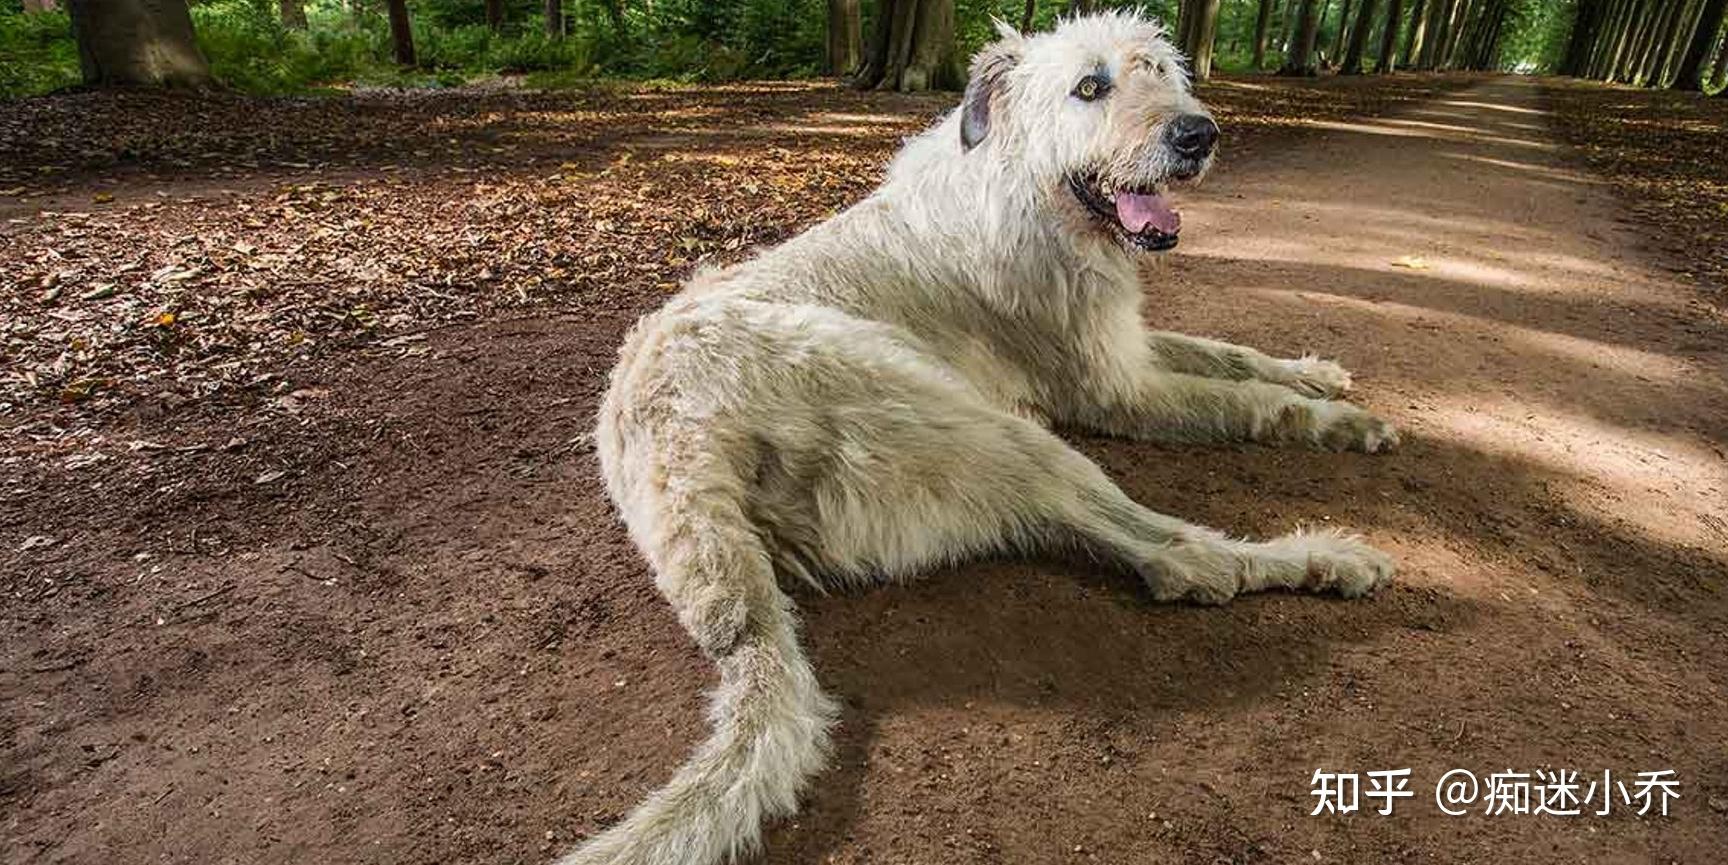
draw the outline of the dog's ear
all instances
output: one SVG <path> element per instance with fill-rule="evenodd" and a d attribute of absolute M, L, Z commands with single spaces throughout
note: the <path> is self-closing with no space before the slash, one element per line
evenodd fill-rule
<path fill-rule="evenodd" d="M 997 26 L 1003 37 L 981 50 L 972 61 L 969 80 L 964 94 L 961 111 L 961 140 L 963 151 L 969 151 L 987 136 L 991 122 L 992 102 L 1006 75 L 1020 60 L 1023 37 L 998 19 Z"/>

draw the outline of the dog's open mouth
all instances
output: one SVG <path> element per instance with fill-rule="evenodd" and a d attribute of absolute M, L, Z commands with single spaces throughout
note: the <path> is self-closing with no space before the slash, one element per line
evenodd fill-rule
<path fill-rule="evenodd" d="M 1069 175 L 1068 184 L 1075 197 L 1098 219 L 1104 223 L 1124 244 L 1150 251 L 1163 251 L 1176 247 L 1181 223 L 1180 213 L 1172 207 L 1163 189 L 1156 187 L 1121 188 L 1107 194 L 1095 179 Z"/>

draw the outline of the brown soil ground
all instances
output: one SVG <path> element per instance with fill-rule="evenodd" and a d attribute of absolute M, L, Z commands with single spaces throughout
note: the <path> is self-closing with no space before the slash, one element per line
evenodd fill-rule
<path fill-rule="evenodd" d="M 1386 457 L 1079 440 L 1133 496 L 1162 510 L 1243 534 L 1269 535 L 1302 523 L 1356 527 L 1403 563 L 1393 589 L 1357 602 L 1273 593 L 1217 609 L 1152 604 L 1132 579 L 1084 561 L 988 562 L 944 571 L 912 586 L 800 599 L 819 676 L 846 705 L 835 758 L 796 819 L 772 827 L 767 862 L 1458 862 L 1717 863 L 1728 846 L 1728 512 L 1728 320 L 1674 277 L 1649 233 L 1603 181 L 1572 166 L 1552 135 L 1535 82 L 1493 79 L 1365 121 L 1317 110 L 1316 131 L 1252 135 L 1187 202 L 1183 248 L 1146 272 L 1149 316 L 1158 326 L 1340 360 L 1358 374 L 1358 399 L 1403 426 L 1406 446 Z M 478 301 L 425 311 L 427 325 L 286 356 L 247 354 L 269 381 L 172 394 L 144 360 L 104 361 L 105 395 L 55 404 L 65 380 L 15 389 L 1 507 L 0 862 L 540 862 L 606 824 L 661 782 L 702 734 L 701 695 L 714 675 L 680 631 L 603 497 L 585 435 L 615 344 L 634 317 L 659 302 L 667 260 L 628 257 L 678 241 L 647 231 L 610 241 L 630 266 L 609 293 L 572 278 L 522 314 Z M 1452 770 L 1678 771 L 1681 788 L 1668 816 L 1442 816 L 1433 784 Z M 929 103 L 855 105 L 896 118 L 865 134 L 804 138 L 791 194 L 755 196 L 771 236 L 858 193 L 858 181 L 820 188 L 824 153 L 874 159 L 928 116 Z M 1415 794 L 1392 815 L 1309 816 L 1311 774 L 1412 768 Z M 70 169 L 40 194 L 65 198 L 197 182 Z M 752 163 L 669 180 L 705 183 L 731 208 Z M 572 195 L 614 193 L 644 179 L 625 170 L 587 178 Z M 191 193 L 159 218 L 191 228 L 210 202 Z M 809 100 L 735 120 L 744 125 L 805 116 Z M 16 216 L 14 249 L 44 243 L 30 216 Z M 112 266 L 86 245 L 81 280 Z M 523 220 L 572 201 L 536 199 Z M 725 219 L 699 241 L 726 246 Z M 33 363 L 28 335 L 7 359 Z M 745 155 L 760 142 L 713 137 Z"/>

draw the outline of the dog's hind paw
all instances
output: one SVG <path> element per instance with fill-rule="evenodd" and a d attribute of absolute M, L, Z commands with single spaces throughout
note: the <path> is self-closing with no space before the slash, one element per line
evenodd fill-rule
<path fill-rule="evenodd" d="M 1352 388 L 1352 377 L 1349 371 L 1333 361 L 1325 360 L 1313 355 L 1305 355 L 1301 358 L 1278 361 L 1282 374 L 1276 382 L 1292 389 L 1305 396 L 1324 399 L 1332 399 L 1342 396 Z"/>

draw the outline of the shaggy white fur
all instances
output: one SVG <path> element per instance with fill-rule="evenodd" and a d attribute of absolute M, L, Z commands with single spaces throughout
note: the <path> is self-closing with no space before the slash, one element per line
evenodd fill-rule
<path fill-rule="evenodd" d="M 792 813 L 805 781 L 822 767 L 837 707 L 821 691 L 797 641 L 793 606 L 776 581 L 781 575 L 821 586 L 907 577 L 937 564 L 994 551 L 1079 545 L 1141 573 L 1157 597 L 1222 603 L 1239 593 L 1283 586 L 1361 595 L 1391 579 L 1391 560 L 1348 535 L 1298 533 L 1256 544 L 1144 509 L 1042 424 L 1055 423 L 1133 437 L 1195 441 L 1284 441 L 1373 452 L 1397 443 L 1391 426 L 1337 397 L 1351 382 L 1340 366 L 1316 359 L 1278 360 L 1239 346 L 1144 329 L 1136 264 L 1143 247 L 1173 244 L 1175 233 L 1130 227 L 1111 214 L 1166 207 L 1165 189 L 1206 170 L 1212 140 L 1181 142 L 1171 130 L 1216 128 L 1190 93 L 1178 57 L 1157 25 L 1127 12 L 1068 20 L 1050 33 L 1025 37 L 1008 29 L 976 58 L 962 107 L 905 145 L 874 195 L 787 243 L 737 267 L 704 273 L 627 337 L 598 418 L 597 443 L 608 489 L 683 624 L 721 670 L 711 711 L 714 732 L 662 790 L 563 860 L 568 865 L 709 865 L 756 849 L 763 820 Z"/>

